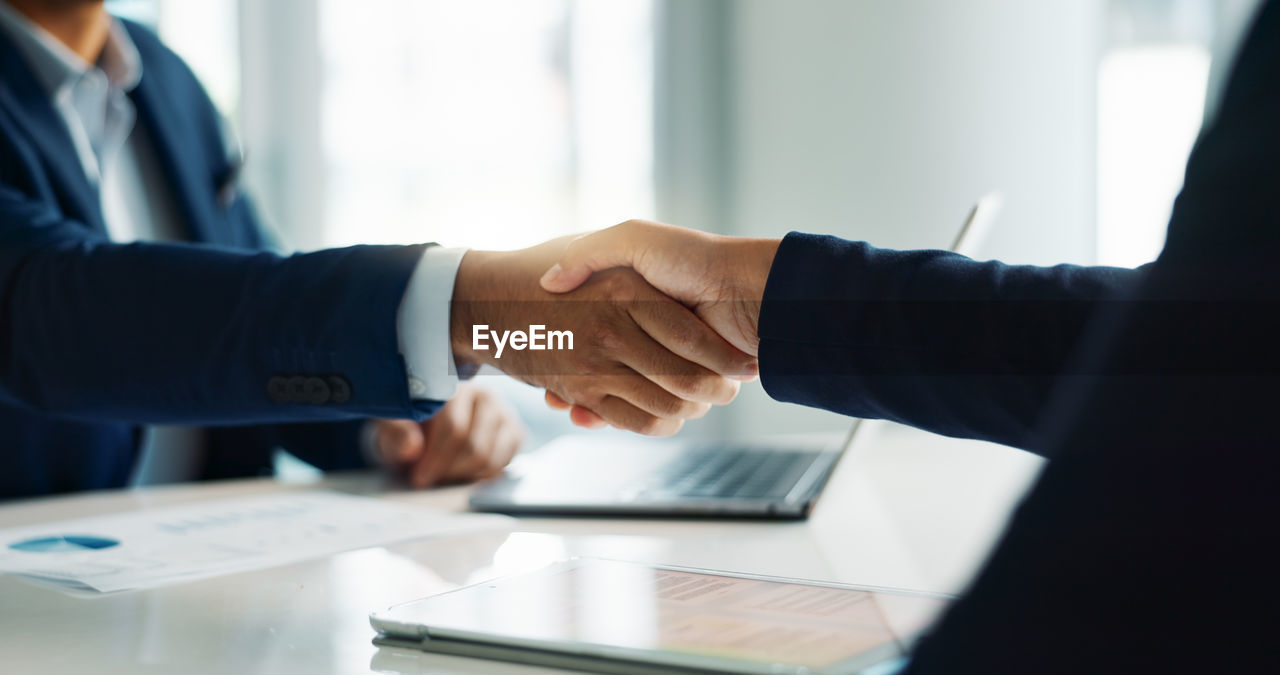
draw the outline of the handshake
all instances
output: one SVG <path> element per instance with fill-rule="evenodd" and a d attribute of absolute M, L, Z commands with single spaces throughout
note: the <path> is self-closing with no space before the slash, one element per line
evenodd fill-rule
<path fill-rule="evenodd" d="M 704 416 L 712 406 L 732 402 L 741 384 L 758 376 L 758 320 L 765 283 L 780 240 L 725 237 L 656 223 L 632 221 L 577 238 L 567 237 L 514 252 L 469 251 L 458 269 L 450 312 L 451 346 L 459 368 L 487 364 L 527 383 L 544 388 L 549 406 L 569 410 L 573 423 L 591 428 L 607 425 L 648 435 L 672 435 L 679 430 L 685 420 Z"/>

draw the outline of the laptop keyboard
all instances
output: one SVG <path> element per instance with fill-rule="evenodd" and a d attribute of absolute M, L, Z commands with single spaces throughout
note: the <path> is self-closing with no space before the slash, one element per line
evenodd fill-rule
<path fill-rule="evenodd" d="M 821 453 L 817 452 L 799 452 L 783 450 L 716 448 L 690 451 L 657 470 L 638 492 L 642 494 L 657 494 L 704 499 L 723 498 L 753 499 L 762 498 L 781 498 L 788 494 L 800 477 Z"/>

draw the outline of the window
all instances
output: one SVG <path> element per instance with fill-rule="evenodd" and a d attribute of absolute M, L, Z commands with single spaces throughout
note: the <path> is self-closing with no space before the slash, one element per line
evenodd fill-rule
<path fill-rule="evenodd" d="M 502 249 L 533 244 L 569 232 L 606 225 L 652 212 L 652 30 L 650 1 L 573 2 L 568 0 L 368 1 L 320 0 L 319 9 L 321 72 L 321 143 L 325 166 L 325 245 L 435 240 L 443 243 Z"/>
<path fill-rule="evenodd" d="M 240 94 L 237 2 L 233 0 L 204 0 L 194 3 L 182 0 L 109 0 L 107 7 L 113 14 L 134 20 L 155 29 L 165 43 L 182 57 L 198 76 L 221 113 L 229 119 L 234 119 L 238 113 Z"/>
<path fill-rule="evenodd" d="M 156 27 L 162 38 L 192 66 L 225 116 L 239 129 L 250 161 L 245 178 L 265 214 L 291 244 L 305 248 L 366 243 L 437 242 L 504 250 L 653 213 L 653 0 L 365 0 L 295 0 L 251 4 L 234 0 L 112 0 L 110 10 Z"/>
<path fill-rule="evenodd" d="M 1099 264 L 1134 267 L 1154 260 L 1163 245 L 1174 199 L 1181 188 L 1186 159 L 1201 127 L 1210 62 L 1210 31 L 1214 25 L 1211 0 L 1152 1 L 1148 0 L 1112 0 L 1109 7 L 1108 35 L 1098 74 L 1098 211 L 1097 253 Z"/>

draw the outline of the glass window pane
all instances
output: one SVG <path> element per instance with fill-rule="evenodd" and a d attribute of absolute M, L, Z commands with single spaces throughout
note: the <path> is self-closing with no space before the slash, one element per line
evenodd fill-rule
<path fill-rule="evenodd" d="M 434 241 L 485 248 L 514 248 L 584 228 L 613 224 L 601 218 L 643 216 L 651 209 L 652 83 L 650 1 L 591 3 L 563 0 L 474 0 L 464 3 L 430 0 L 377 0 L 358 3 L 320 0 L 320 45 L 323 58 L 321 142 L 326 164 L 326 244 Z"/>

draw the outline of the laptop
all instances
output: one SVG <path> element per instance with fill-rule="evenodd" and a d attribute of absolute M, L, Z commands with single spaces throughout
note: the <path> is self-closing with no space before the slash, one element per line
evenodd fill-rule
<path fill-rule="evenodd" d="M 808 516 L 842 453 L 850 446 L 863 420 L 856 420 L 842 443 L 803 443 L 795 440 L 747 444 L 694 444 L 586 435 L 565 436 L 515 461 L 501 477 L 476 489 L 469 500 L 473 510 L 511 514 L 736 517 L 800 519 Z M 1003 204 L 1003 195 L 998 190 L 985 195 L 972 207 L 948 250 L 972 257 L 986 238 Z"/>
<path fill-rule="evenodd" d="M 721 517 L 800 519 L 807 517 L 853 434 L 853 430 L 842 440 L 828 436 L 782 438 L 777 440 L 739 443 L 659 441 L 641 438 L 579 434 L 563 436 L 515 461 L 501 477 L 478 486 L 469 499 L 472 510 L 510 514 Z"/>

